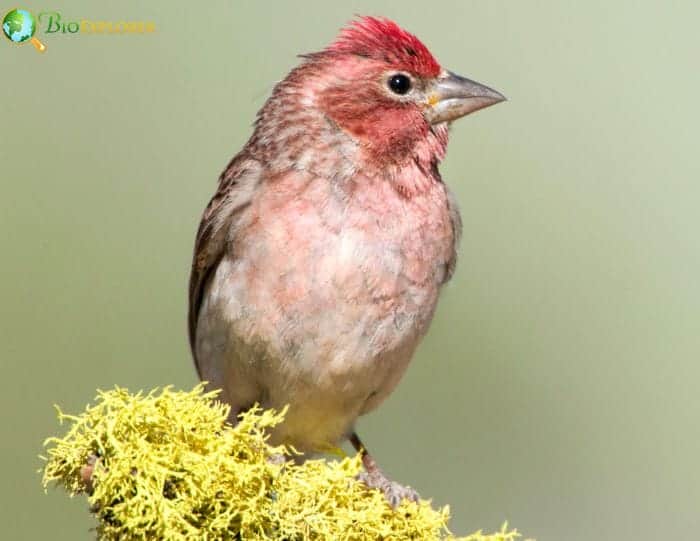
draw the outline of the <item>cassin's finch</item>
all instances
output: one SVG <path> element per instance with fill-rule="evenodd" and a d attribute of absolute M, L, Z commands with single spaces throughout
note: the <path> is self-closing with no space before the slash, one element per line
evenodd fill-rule
<path fill-rule="evenodd" d="M 439 175 L 438 164 L 445 156 L 450 121 L 505 99 L 500 93 L 443 69 L 422 42 L 386 18 L 361 17 L 344 29 L 330 47 L 309 55 L 278 84 L 258 115 L 252 137 L 221 174 L 218 189 L 205 211 L 197 234 L 190 286 L 189 334 L 198 374 L 232 406 L 232 419 L 255 403 L 278 409 L 290 404 L 286 421 L 272 432 L 272 443 L 288 443 L 305 452 L 313 452 L 348 438 L 363 454 L 365 483 L 382 490 L 394 506 L 404 497 L 416 499 L 415 491 L 386 479 L 353 430 L 356 418 L 376 408 L 394 390 L 431 321 L 441 288 L 453 274 L 461 225 L 456 202 Z"/>

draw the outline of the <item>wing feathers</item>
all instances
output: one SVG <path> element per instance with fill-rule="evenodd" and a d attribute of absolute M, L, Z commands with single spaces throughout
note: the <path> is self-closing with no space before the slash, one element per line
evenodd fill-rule
<path fill-rule="evenodd" d="M 245 210 L 250 204 L 261 181 L 261 166 L 259 162 L 242 153 L 235 157 L 220 176 L 218 189 L 204 211 L 196 237 L 189 288 L 189 308 L 188 321 L 190 345 L 198 372 L 200 372 L 195 350 L 197 322 L 204 292 L 207 283 L 227 249 L 227 245 L 233 234 Z"/>

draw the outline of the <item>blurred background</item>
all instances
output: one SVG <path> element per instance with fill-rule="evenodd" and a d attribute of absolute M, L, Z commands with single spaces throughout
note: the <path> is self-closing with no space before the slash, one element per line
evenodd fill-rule
<path fill-rule="evenodd" d="M 200 4 L 129 0 L 115 4 L 81 1 L 21 4 L 32 12 L 59 11 L 64 20 L 151 20 L 157 24 L 154 36 L 39 35 L 49 49 L 43 54 L 0 38 L 1 107 L 0 154 L 0 339 L 3 485 L 0 517 L 6 539 L 91 539 L 93 525 L 84 498 L 69 499 L 59 490 L 42 493 L 38 471 L 43 438 L 65 431 L 57 425 L 52 404 L 78 413 L 100 388 L 123 385 L 134 391 L 169 384 L 189 390 L 195 383 L 185 333 L 186 287 L 195 230 L 221 170 L 248 138 L 254 115 L 273 87 L 298 61 L 295 54 L 322 49 L 354 14 L 387 15 L 418 35 L 446 67 L 499 89 L 510 100 L 456 123 L 442 173 L 460 201 L 465 230 L 456 277 L 444 293 L 431 330 L 399 389 L 380 410 L 360 422 L 361 434 L 390 475 L 413 486 L 439 504 L 451 504 L 455 533 L 499 528 L 504 519 L 539 541 L 692 539 L 699 529 L 700 378 L 700 200 L 698 6 L 696 2 L 413 1 L 255 3 L 214 1 Z"/>

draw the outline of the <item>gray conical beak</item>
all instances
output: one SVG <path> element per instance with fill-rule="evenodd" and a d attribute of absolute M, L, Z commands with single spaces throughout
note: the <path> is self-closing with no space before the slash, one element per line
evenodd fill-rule
<path fill-rule="evenodd" d="M 478 110 L 506 100 L 502 94 L 486 86 L 448 71 L 437 77 L 432 87 L 427 90 L 427 100 L 425 115 L 428 121 L 432 124 L 443 122 L 449 122 Z"/>

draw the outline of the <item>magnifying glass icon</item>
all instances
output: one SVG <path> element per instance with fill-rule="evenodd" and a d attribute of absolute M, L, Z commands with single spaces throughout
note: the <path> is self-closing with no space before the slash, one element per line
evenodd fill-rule
<path fill-rule="evenodd" d="M 28 11 L 21 9 L 14 9 L 7 12 L 2 21 L 2 31 L 9 40 L 17 44 L 22 44 L 28 41 L 32 43 L 38 52 L 44 52 L 47 48 L 38 38 L 34 37 L 36 30 L 36 22 L 34 16 Z"/>

